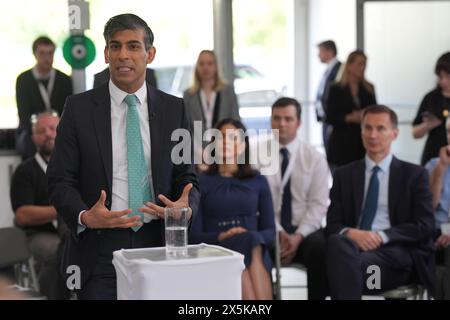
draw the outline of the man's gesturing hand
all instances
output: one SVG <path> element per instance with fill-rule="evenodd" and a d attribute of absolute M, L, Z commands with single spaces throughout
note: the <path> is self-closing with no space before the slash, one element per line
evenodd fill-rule
<path fill-rule="evenodd" d="M 132 212 L 132 210 L 128 209 L 117 211 L 112 211 L 108 210 L 105 206 L 106 192 L 102 190 L 99 198 L 97 202 L 88 210 L 82 213 L 81 218 L 81 222 L 87 227 L 92 229 L 109 228 L 128 228 L 142 225 L 142 222 L 140 216 L 127 217 L 128 214 Z"/>
<path fill-rule="evenodd" d="M 162 194 L 158 195 L 158 197 L 167 207 L 172 208 L 189 208 L 188 220 L 190 219 L 192 214 L 192 210 L 189 206 L 189 193 L 193 186 L 191 182 L 184 187 L 181 197 L 176 201 L 172 201 Z M 146 213 L 151 214 L 163 219 L 164 217 L 164 207 L 162 207 L 150 202 L 147 202 L 144 207 L 140 208 L 139 211 Z"/>

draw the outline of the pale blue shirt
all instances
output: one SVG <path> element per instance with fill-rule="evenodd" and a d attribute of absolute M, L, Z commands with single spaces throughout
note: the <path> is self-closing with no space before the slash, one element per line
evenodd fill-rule
<path fill-rule="evenodd" d="M 440 229 L 441 224 L 449 222 L 450 202 L 450 167 L 448 167 L 445 172 L 443 177 L 442 184 L 442 188 L 440 200 L 438 206 L 435 210 L 435 228 Z M 438 164 L 439 159 L 438 157 L 432 159 L 427 163 L 425 167 L 430 175 Z"/>
<path fill-rule="evenodd" d="M 362 208 L 364 208 L 365 201 L 372 172 L 372 169 L 377 165 L 380 169 L 377 174 L 379 181 L 379 190 L 377 210 L 372 225 L 372 231 L 378 232 L 383 239 L 383 243 L 387 243 L 389 240 L 383 230 L 389 229 L 391 225 L 389 217 L 389 207 L 388 203 L 389 195 L 389 182 L 390 166 L 393 158 L 392 154 L 388 154 L 378 165 L 374 162 L 366 155 L 365 160 L 365 175 L 364 198 Z M 359 220 L 358 227 L 360 222 Z"/>

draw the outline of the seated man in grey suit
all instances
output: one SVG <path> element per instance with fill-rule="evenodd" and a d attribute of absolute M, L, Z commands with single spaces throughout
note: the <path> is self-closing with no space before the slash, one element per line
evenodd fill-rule
<path fill-rule="evenodd" d="M 364 110 L 362 118 L 362 138 L 366 153 L 365 158 L 342 167 L 336 171 L 330 195 L 331 202 L 327 215 L 327 271 L 332 299 L 361 299 L 362 294 L 373 294 L 413 282 L 421 283 L 433 296 L 435 283 L 435 272 L 433 235 L 434 229 L 434 216 L 432 206 L 432 199 L 426 170 L 419 166 L 399 160 L 391 154 L 391 145 L 398 135 L 397 118 L 395 112 L 385 106 L 374 105 Z"/>
<path fill-rule="evenodd" d="M 107 68 L 106 68 L 102 71 L 94 75 L 94 81 L 93 88 L 97 88 L 103 84 L 108 82 L 110 78 L 110 74 L 108 66 Z M 155 88 L 157 88 L 157 81 L 154 70 L 150 68 L 146 68 L 146 81 L 147 83 Z"/>

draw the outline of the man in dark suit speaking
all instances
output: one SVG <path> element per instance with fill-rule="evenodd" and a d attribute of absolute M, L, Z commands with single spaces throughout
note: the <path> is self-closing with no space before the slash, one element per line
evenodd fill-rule
<path fill-rule="evenodd" d="M 326 232 L 328 236 L 327 253 L 327 271 L 332 299 L 361 299 L 362 294 L 369 294 L 387 290 L 413 282 L 419 282 L 434 295 L 434 253 L 433 238 L 434 218 L 427 173 L 424 168 L 396 159 L 391 152 L 391 144 L 398 134 L 396 114 L 386 106 L 371 106 L 364 110 L 362 121 L 362 138 L 366 153 L 365 159 L 354 162 L 336 171 L 330 195 L 331 203 L 328 210 Z"/>
<path fill-rule="evenodd" d="M 115 270 L 112 264 L 112 252 L 124 248 L 163 246 L 163 206 L 190 207 L 195 214 L 199 198 L 198 184 L 193 165 L 185 163 L 175 164 L 171 158 L 171 149 L 180 141 L 171 141 L 171 133 L 178 128 L 190 129 L 182 100 L 164 93 L 150 86 L 145 82 L 146 66 L 154 60 L 153 33 L 144 20 L 132 14 L 123 14 L 111 18 L 105 25 L 104 34 L 106 45 L 104 52 L 110 70 L 111 78 L 109 82 L 95 89 L 67 98 L 65 109 L 58 128 L 54 152 L 48 167 L 48 175 L 50 200 L 71 230 L 71 236 L 67 244 L 63 262 L 64 266 L 77 265 L 81 270 L 81 288 L 78 292 L 79 299 L 115 299 L 117 295 Z"/>

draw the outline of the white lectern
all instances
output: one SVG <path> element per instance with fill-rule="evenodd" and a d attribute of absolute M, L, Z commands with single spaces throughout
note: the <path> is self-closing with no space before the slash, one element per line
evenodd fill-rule
<path fill-rule="evenodd" d="M 171 300 L 241 300 L 241 281 L 242 272 L 245 268 L 243 255 L 219 246 L 201 244 L 199 245 L 188 245 L 188 257 L 174 259 L 166 257 L 165 247 L 134 249 L 124 249 L 113 252 L 113 264 L 116 270 L 117 278 L 117 299 L 122 300 L 126 299 Z"/>

